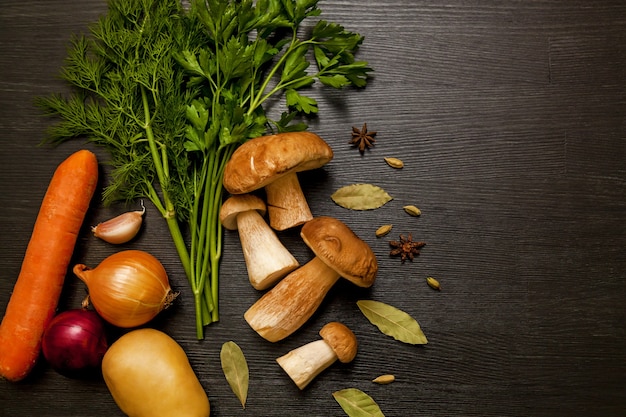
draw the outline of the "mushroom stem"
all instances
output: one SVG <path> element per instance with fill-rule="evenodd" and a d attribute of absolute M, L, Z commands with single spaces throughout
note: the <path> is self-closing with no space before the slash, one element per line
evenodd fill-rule
<path fill-rule="evenodd" d="M 257 333 L 270 342 L 275 342 L 283 339 L 297 330 L 311 317 L 319 306 L 330 289 L 338 280 L 340 276 L 337 272 L 328 266 L 320 258 L 316 257 L 285 277 L 246 311 L 244 318 Z"/>
<path fill-rule="evenodd" d="M 309 343 L 291 351 L 285 355 L 277 359 L 278 364 L 283 368 L 301 390 L 320 373 L 337 360 L 343 363 L 351 362 L 355 358 L 358 348 L 358 343 L 355 335 L 350 329 L 340 322 L 329 322 L 320 330 L 319 334 L 322 340 Z"/>
<path fill-rule="evenodd" d="M 237 215 L 237 225 L 242 248 L 250 282 L 253 287 L 258 290 L 263 290 L 268 288 L 281 278 L 299 266 L 298 262 L 279 240 L 274 232 L 256 210 L 242 212 Z"/>
<path fill-rule="evenodd" d="M 270 225 L 273 229 L 281 231 L 303 224 L 313 218 L 311 211 L 301 188 L 296 172 L 291 172 L 274 181 L 265 186 L 269 220 Z"/>
<path fill-rule="evenodd" d="M 299 347 L 276 359 L 276 360 L 281 367 L 301 390 L 305 388 L 313 379 L 337 360 L 337 355 L 330 345 L 325 340 L 320 339 Z"/>

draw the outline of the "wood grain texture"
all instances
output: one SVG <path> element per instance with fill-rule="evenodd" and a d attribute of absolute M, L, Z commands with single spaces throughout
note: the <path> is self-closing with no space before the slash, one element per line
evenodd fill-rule
<path fill-rule="evenodd" d="M 129 247 L 147 250 L 161 259 L 181 295 L 176 304 L 151 324 L 173 336 L 185 349 L 211 400 L 212 416 L 343 416 L 330 393 L 348 387 L 360 388 L 376 399 L 386 416 L 620 416 L 626 414 L 626 139 L 626 4 L 620 0 L 457 1 L 367 0 L 322 0 L 323 17 L 366 35 L 359 57 L 370 62 L 376 73 L 366 90 L 338 92 L 315 88 L 312 94 L 320 101 L 320 114 L 310 126 L 333 146 L 336 158 L 323 169 L 300 176 L 313 212 L 341 218 L 371 245 L 380 261 L 378 282 L 366 291 L 341 280 L 331 291 L 319 311 L 296 335 L 272 345 L 255 334 L 243 320 L 243 313 L 260 295 L 249 286 L 236 232 L 226 232 L 221 285 L 221 321 L 208 329 L 206 341 L 195 341 L 192 300 L 165 226 L 152 207 L 148 207 L 144 231 Z M 49 177 L 60 160 L 84 144 L 75 141 L 56 148 L 37 147 L 49 122 L 40 116 L 32 103 L 34 96 L 64 89 L 57 76 L 70 34 L 82 31 L 106 9 L 103 0 L 4 0 L 0 9 L 0 233 L 0 311 L 4 311 Z M 0 381 L 0 416 L 121 416 L 102 381 L 67 380 L 41 362 L 31 376 L 19 385 Z M 353 329 L 361 345 L 355 362 L 333 366 L 300 392 L 274 361 L 289 350 L 317 338 L 318 330 L 330 320 L 340 320 Z M 419 321 L 430 342 L 425 347 L 407 346 L 379 333 L 359 312 L 355 301 L 365 298 L 377 299 L 403 309 Z M 250 363 L 250 390 L 245 411 L 230 390 L 219 367 L 219 348 L 227 340 L 238 342 Z M 354 212 L 337 207 L 329 197 L 339 186 L 368 181 L 386 189 L 395 199 L 376 211 Z M 74 259 L 92 266 L 117 249 L 94 240 L 87 228 L 124 208 L 104 208 L 96 202 L 88 216 Z M 411 263 L 388 257 L 388 241 L 403 233 L 428 242 L 421 255 Z M 376 146 L 362 156 L 348 145 L 351 127 L 365 123 L 378 132 Z M 77 307 L 86 289 L 69 274 L 60 308 Z M 302 263 L 312 256 L 294 230 L 280 236 Z M 396 383 L 380 386 L 369 381 L 382 373 L 396 374 Z M 402 171 L 391 170 L 382 158 L 395 155 L 406 163 Z M 376 239 L 373 232 L 383 223 L 395 224 L 390 236 Z M 401 210 L 407 203 L 420 207 L 423 216 L 414 219 Z M 429 274 L 441 282 L 442 292 L 432 291 L 424 281 Z M 107 155 L 95 149 L 103 162 Z"/>

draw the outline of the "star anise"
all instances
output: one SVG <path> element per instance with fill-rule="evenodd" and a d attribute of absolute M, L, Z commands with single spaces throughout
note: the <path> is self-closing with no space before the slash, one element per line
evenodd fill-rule
<path fill-rule="evenodd" d="M 400 241 L 389 241 L 390 246 L 392 249 L 390 252 L 390 256 L 400 256 L 403 264 L 407 259 L 413 261 L 414 257 L 420 254 L 420 249 L 427 243 L 420 241 L 412 241 L 412 236 L 409 232 L 408 237 L 400 235 Z"/>
<path fill-rule="evenodd" d="M 377 132 L 368 132 L 366 123 L 364 123 L 362 129 L 359 129 L 355 127 L 352 127 L 352 138 L 349 143 L 359 148 L 359 152 L 363 154 L 365 150 L 373 146 L 375 141 L 374 137 Z"/>

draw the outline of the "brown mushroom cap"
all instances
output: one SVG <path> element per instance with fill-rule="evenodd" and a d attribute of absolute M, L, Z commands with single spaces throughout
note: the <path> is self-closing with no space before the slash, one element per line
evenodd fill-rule
<path fill-rule="evenodd" d="M 329 145 L 317 135 L 310 132 L 287 132 L 251 139 L 238 147 L 231 157 L 225 168 L 223 184 L 226 190 L 232 194 L 238 194 L 247 193 L 263 187 L 286 174 L 319 168 L 329 162 L 333 157 L 333 152 Z"/>
<path fill-rule="evenodd" d="M 351 362 L 356 357 L 358 343 L 355 335 L 350 329 L 341 323 L 337 322 L 329 322 L 320 330 L 319 334 L 333 350 L 337 356 L 338 360 L 343 363 Z"/>
<path fill-rule="evenodd" d="M 349 227 L 339 220 L 331 217 L 319 216 L 304 224 L 301 230 L 301 236 L 303 240 L 322 261 L 342 276 L 360 287 L 369 287 L 373 284 L 377 274 L 378 266 L 376 257 L 369 245 L 357 236 Z"/>
<path fill-rule="evenodd" d="M 220 220 L 222 224 L 226 229 L 233 230 L 237 230 L 237 218 L 238 214 L 246 211 L 253 210 L 258 211 L 261 216 L 264 216 L 266 211 L 266 205 L 261 198 L 251 194 L 244 194 L 242 195 L 235 195 L 228 198 L 223 204 L 220 210 Z"/>

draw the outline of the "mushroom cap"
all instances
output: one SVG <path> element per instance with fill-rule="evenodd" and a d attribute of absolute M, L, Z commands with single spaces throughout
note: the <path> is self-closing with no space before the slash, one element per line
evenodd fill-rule
<path fill-rule="evenodd" d="M 369 287 L 374 283 L 378 268 L 376 256 L 368 244 L 358 237 L 349 227 L 339 220 L 331 217 L 320 216 L 311 220 L 303 225 L 300 234 L 304 242 L 310 247 L 317 257 L 343 277 L 360 287 Z"/>
<path fill-rule="evenodd" d="M 356 357 L 358 344 L 355 334 L 346 326 L 339 322 L 329 322 L 320 330 L 319 334 L 333 350 L 337 356 L 337 358 L 340 362 L 345 363 L 351 362 Z"/>
<path fill-rule="evenodd" d="M 226 190 L 232 194 L 238 194 L 247 193 L 263 187 L 286 174 L 319 168 L 329 162 L 333 157 L 333 152 L 329 145 L 319 136 L 310 132 L 286 132 L 273 135 L 263 136 L 249 140 L 237 148 L 231 157 L 225 168 L 223 184 Z"/>
<path fill-rule="evenodd" d="M 237 218 L 238 214 L 247 211 L 254 210 L 258 211 L 261 216 L 264 216 L 266 211 L 266 205 L 262 199 L 252 194 L 244 194 L 240 195 L 234 195 L 228 198 L 222 205 L 220 212 L 220 221 L 225 228 L 231 230 L 235 230 L 238 228 L 237 223 Z"/>

